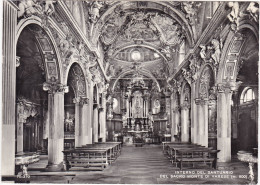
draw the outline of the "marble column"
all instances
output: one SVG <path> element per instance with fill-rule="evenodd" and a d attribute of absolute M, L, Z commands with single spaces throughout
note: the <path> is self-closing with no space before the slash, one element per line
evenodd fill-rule
<path fill-rule="evenodd" d="M 17 117 L 16 121 L 17 125 L 17 147 L 16 152 L 23 152 L 23 125 L 26 119 L 24 117 L 24 110 L 25 106 L 24 106 L 23 102 L 18 102 L 16 108 L 17 106 Z"/>
<path fill-rule="evenodd" d="M 203 142 L 203 146 L 208 147 L 208 100 L 203 100 L 202 107 L 204 115 L 204 122 L 203 120 L 204 125 L 203 130 L 204 128 L 203 135 L 203 139 L 204 137 Z"/>
<path fill-rule="evenodd" d="M 189 140 L 189 104 L 187 103 L 185 103 L 181 105 L 181 141 L 186 142 L 190 141 Z"/>
<path fill-rule="evenodd" d="M 197 143 L 197 116 L 196 112 L 197 110 L 195 100 L 194 102 L 195 96 L 195 83 L 192 83 L 191 86 L 191 115 L 190 113 L 191 117 L 191 142 L 193 143 Z"/>
<path fill-rule="evenodd" d="M 81 145 L 89 144 L 89 138 L 88 123 L 89 125 L 88 120 L 88 113 L 87 115 L 89 104 L 89 99 L 84 97 L 81 97 L 79 110 L 80 114 L 80 124 L 81 128 L 80 126 L 81 140 Z"/>
<path fill-rule="evenodd" d="M 43 86 L 43 90 L 48 91 L 48 100 L 49 122 L 49 128 L 48 149 L 48 163 L 46 171 L 58 171 L 62 169 L 63 169 L 63 159 L 64 141 L 64 92 L 68 92 L 68 88 L 65 86 L 61 84 L 48 83 L 44 83 Z"/>
<path fill-rule="evenodd" d="M 1 175 L 14 175 L 15 163 L 15 117 L 16 119 L 15 110 L 15 99 L 16 93 L 15 89 L 16 75 L 16 34 L 17 16 L 17 12 L 18 8 L 12 1 L 4 0 L 2 6 L 3 4 L 3 11 L 2 13 L 3 17 L 2 36 L 2 148 L 1 152 L 2 156 L 1 161 Z"/>
<path fill-rule="evenodd" d="M 175 132 L 174 130 L 174 135 L 177 135 L 179 131 L 179 126 L 181 126 L 180 123 L 180 112 L 179 111 L 180 107 L 178 105 L 175 109 L 175 114 L 174 112 L 175 116 L 175 125 L 174 123 L 175 130 L 174 128 Z"/>
<path fill-rule="evenodd" d="M 174 108 L 174 102 L 173 95 L 171 95 L 171 106 L 170 111 L 171 109 L 170 113 L 170 117 L 171 131 L 171 141 L 175 141 L 174 134 L 174 125 L 175 127 L 174 120 L 174 115 L 175 117 Z"/>
<path fill-rule="evenodd" d="M 203 113 L 203 109 L 201 105 L 201 100 L 199 99 L 195 99 L 196 107 L 195 105 L 196 111 L 195 113 L 196 115 L 197 120 L 196 118 L 197 125 L 196 123 L 197 127 L 197 142 L 195 143 L 202 145 L 203 145 L 203 134 L 204 128 L 203 129 L 204 124 L 203 121 L 204 123 Z"/>
<path fill-rule="evenodd" d="M 102 96 L 102 107 L 100 111 L 100 136 L 102 140 L 102 142 L 106 142 L 106 98 L 104 93 Z"/>
<path fill-rule="evenodd" d="M 98 142 L 98 104 L 94 104 L 93 107 L 93 137 L 94 135 L 93 139 L 93 142 Z"/>
<path fill-rule="evenodd" d="M 81 125 L 80 116 L 81 118 L 80 111 L 79 98 L 75 98 L 76 99 L 73 99 L 74 104 L 75 102 L 75 147 L 80 147 L 82 145 L 81 140 L 81 127 L 80 123 Z"/>
<path fill-rule="evenodd" d="M 89 80 L 88 89 L 88 93 L 89 103 L 88 103 L 86 116 L 87 116 L 87 144 L 92 144 L 93 142 L 93 81 Z"/>
<path fill-rule="evenodd" d="M 218 154 L 218 162 L 227 162 L 231 161 L 231 101 L 232 91 L 228 88 L 224 87 L 221 85 L 222 86 L 218 86 L 217 105 L 217 149 L 221 151 Z"/>

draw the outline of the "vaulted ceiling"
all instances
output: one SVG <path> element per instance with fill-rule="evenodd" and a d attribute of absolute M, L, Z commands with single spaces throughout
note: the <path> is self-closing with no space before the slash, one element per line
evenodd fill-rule
<path fill-rule="evenodd" d="M 104 58 L 107 63 L 106 68 L 107 75 L 113 79 L 124 78 L 126 74 L 128 78 L 135 75 L 138 70 L 141 75 L 158 81 L 166 79 L 178 65 L 178 58 L 181 44 L 186 41 L 189 45 L 194 42 L 193 39 L 191 24 L 188 16 L 187 5 L 185 3 L 177 2 L 143 2 L 133 1 L 131 2 L 123 1 L 121 2 L 97 2 L 96 6 L 100 5 L 99 18 L 92 29 L 93 41 L 99 43 L 104 53 Z M 193 8 L 200 6 L 195 3 L 188 5 Z"/>

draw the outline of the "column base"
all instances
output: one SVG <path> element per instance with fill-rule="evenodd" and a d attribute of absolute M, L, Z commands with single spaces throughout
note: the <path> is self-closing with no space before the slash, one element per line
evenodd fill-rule
<path fill-rule="evenodd" d="M 217 149 L 221 151 L 218 154 L 218 162 L 230 162 L 231 160 L 231 138 L 225 137 L 218 137 L 217 140 Z"/>
<path fill-rule="evenodd" d="M 43 171 L 49 172 L 64 171 L 65 167 L 64 169 L 64 165 L 62 161 L 60 164 L 49 164 L 47 165 L 45 170 Z"/>
<path fill-rule="evenodd" d="M 184 142 L 188 142 L 189 140 L 189 134 L 182 134 L 182 136 L 181 141 Z"/>

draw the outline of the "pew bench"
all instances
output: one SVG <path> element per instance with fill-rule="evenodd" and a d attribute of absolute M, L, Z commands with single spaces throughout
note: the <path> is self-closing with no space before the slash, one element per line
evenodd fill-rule
<path fill-rule="evenodd" d="M 176 157 L 176 162 L 179 163 L 180 169 L 181 171 L 183 167 L 183 163 L 192 163 L 194 168 L 194 163 L 200 163 L 209 164 L 212 169 L 214 165 L 215 170 L 217 167 L 217 156 L 216 154 L 221 150 L 214 150 L 210 148 L 188 148 L 184 149 L 178 149 L 176 150 L 179 155 L 180 156 Z"/>
<path fill-rule="evenodd" d="M 63 151 L 64 155 L 64 159 L 67 171 L 72 167 L 82 167 L 87 168 L 94 167 L 98 167 L 102 170 L 105 170 L 103 169 L 107 168 L 108 164 L 107 150 L 96 149 L 89 149 L 91 150 L 85 149 L 75 149 L 71 150 Z"/>

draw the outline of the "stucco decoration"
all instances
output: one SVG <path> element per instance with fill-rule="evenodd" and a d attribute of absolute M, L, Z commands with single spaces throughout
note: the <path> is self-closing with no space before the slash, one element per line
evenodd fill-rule
<path fill-rule="evenodd" d="M 186 17 L 188 20 L 190 25 L 192 25 L 196 24 L 197 20 L 197 15 L 198 9 L 201 5 L 201 3 L 199 2 L 187 2 L 189 1 L 185 2 L 186 1 L 182 2 L 182 8 L 185 13 L 186 13 Z"/>
<path fill-rule="evenodd" d="M 199 95 L 201 99 L 204 99 L 209 97 L 209 92 L 210 88 L 214 85 L 214 74 L 212 70 L 209 66 L 206 66 L 203 70 L 201 74 L 201 76 L 199 82 Z"/>
<path fill-rule="evenodd" d="M 80 96 L 86 96 L 86 83 L 83 71 L 82 70 L 80 67 L 80 66 L 75 64 L 71 67 L 68 78 L 68 84 L 73 88 L 75 95 L 75 96 L 79 97 Z"/>

